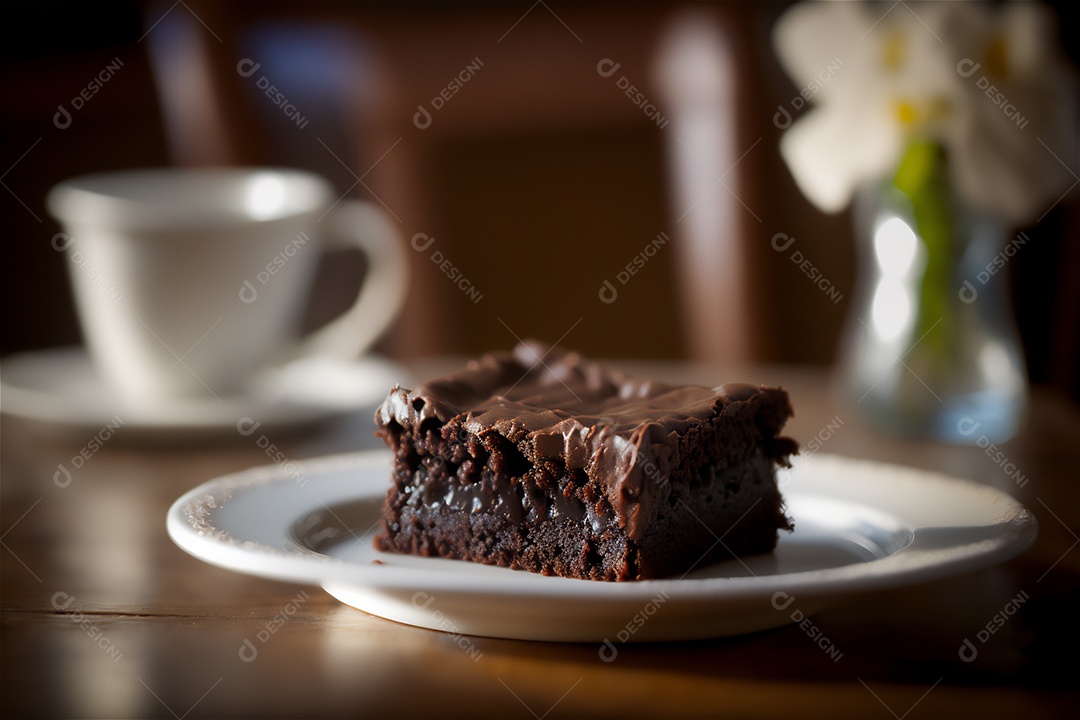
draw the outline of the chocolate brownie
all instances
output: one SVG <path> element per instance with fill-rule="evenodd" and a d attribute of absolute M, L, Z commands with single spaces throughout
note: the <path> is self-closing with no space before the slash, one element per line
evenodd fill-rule
<path fill-rule="evenodd" d="M 780 529 L 790 530 L 773 470 L 798 449 L 794 441 L 777 435 L 792 411 L 784 389 L 733 383 L 717 388 L 672 385 L 631 377 L 582 359 L 578 354 L 526 341 L 509 353 L 492 353 L 469 363 L 465 370 L 409 389 L 395 387 L 376 413 L 378 433 L 394 452 L 392 486 L 387 496 L 382 530 L 374 542 L 379 550 L 459 559 L 581 579 L 628 580 L 678 575 L 719 560 L 773 550 Z"/>

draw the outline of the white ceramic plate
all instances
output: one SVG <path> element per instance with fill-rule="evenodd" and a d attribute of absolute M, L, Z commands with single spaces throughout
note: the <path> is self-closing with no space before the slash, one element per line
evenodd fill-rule
<path fill-rule="evenodd" d="M 338 600 L 375 615 L 412 625 L 455 633 L 531 640 L 617 642 L 695 639 L 751 632 L 798 621 L 836 598 L 860 591 L 902 585 L 983 567 L 1015 556 L 1033 542 L 1038 527 L 1033 516 L 1010 496 L 983 485 L 914 469 L 833 456 L 813 455 L 778 476 L 796 532 L 783 533 L 775 553 L 724 562 L 696 570 L 683 578 L 616 583 L 567 579 L 459 561 L 378 553 L 371 546 L 378 529 L 382 502 L 390 481 L 390 454 L 379 451 L 309 460 L 289 467 L 262 467 L 219 478 L 190 491 L 175 502 L 168 513 L 168 532 L 178 545 L 196 557 L 228 569 L 280 580 L 319 584 Z"/>
<path fill-rule="evenodd" d="M 263 430 L 308 424 L 377 405 L 395 383 L 407 381 L 403 369 L 385 360 L 368 355 L 351 363 L 316 357 L 297 360 L 262 376 L 248 396 L 198 399 L 133 407 L 122 403 L 97 375 L 84 347 L 66 347 L 23 353 L 5 358 L 0 366 L 0 408 L 5 413 L 44 423 L 56 430 L 85 433 L 96 432 L 109 423 L 122 424 L 125 433 L 131 432 L 200 435 L 228 432 L 235 434 L 238 421 L 246 416 L 261 423 Z"/>

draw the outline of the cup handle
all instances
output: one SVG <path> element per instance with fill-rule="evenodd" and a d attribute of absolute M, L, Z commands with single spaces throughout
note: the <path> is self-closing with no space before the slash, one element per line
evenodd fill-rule
<path fill-rule="evenodd" d="M 354 360 L 369 348 L 397 315 L 405 299 L 408 281 L 407 260 L 399 233 L 385 212 L 369 201 L 346 200 L 329 214 L 330 230 L 324 240 L 329 249 L 350 249 L 358 246 L 367 259 L 367 270 L 356 299 L 347 311 L 301 341 L 296 356 L 322 356 L 349 361 Z"/>

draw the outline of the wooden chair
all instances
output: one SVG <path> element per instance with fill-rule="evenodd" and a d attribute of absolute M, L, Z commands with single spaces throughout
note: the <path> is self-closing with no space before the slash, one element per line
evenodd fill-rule
<path fill-rule="evenodd" d="M 532 335 L 601 356 L 682 357 L 740 362 L 761 358 L 760 316 L 752 299 L 746 223 L 753 223 L 739 162 L 746 151 L 738 134 L 737 9 L 704 10 L 667 5 L 620 6 L 422 6 L 305 6 L 302 17 L 289 5 L 273 3 L 256 21 L 228 3 L 173 9 L 147 32 L 175 162 L 181 165 L 236 163 L 294 164 L 318 171 L 384 205 L 411 243 L 412 283 L 406 310 L 381 348 L 394 355 L 478 352 Z M 300 127 L 290 108 L 310 124 Z"/>

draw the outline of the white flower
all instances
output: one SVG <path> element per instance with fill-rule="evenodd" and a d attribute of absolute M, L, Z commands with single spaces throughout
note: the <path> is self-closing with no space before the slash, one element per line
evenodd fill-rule
<path fill-rule="evenodd" d="M 933 138 L 946 147 L 954 185 L 963 200 L 1015 222 L 1025 222 L 1046 211 L 1076 179 L 1063 160 L 1075 158 L 1075 87 L 1072 71 L 1058 53 L 1049 9 L 1036 3 L 1010 3 L 999 7 L 977 2 L 891 3 L 823 2 L 794 5 L 779 21 L 773 34 L 777 52 L 786 70 L 816 106 L 784 133 L 780 150 L 804 194 L 822 210 L 836 212 L 847 206 L 858 184 L 879 181 L 894 172 L 906 143 L 915 138 Z"/>

